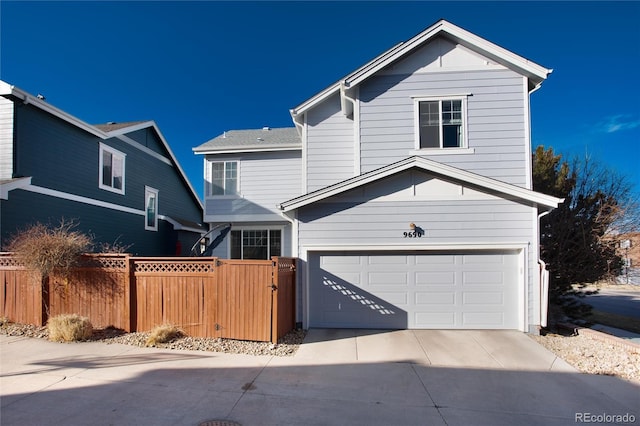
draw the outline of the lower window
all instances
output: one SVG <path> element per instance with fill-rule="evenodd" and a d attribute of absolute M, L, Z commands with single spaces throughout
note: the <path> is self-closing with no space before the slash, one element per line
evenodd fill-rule
<path fill-rule="evenodd" d="M 230 234 L 230 240 L 231 248 L 230 257 L 233 259 L 262 259 L 267 260 L 274 256 L 281 256 L 281 230 L 253 229 L 245 230 L 232 230 Z"/>

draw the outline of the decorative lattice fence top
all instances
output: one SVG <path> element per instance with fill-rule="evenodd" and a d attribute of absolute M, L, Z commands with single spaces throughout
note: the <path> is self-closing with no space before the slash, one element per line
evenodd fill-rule
<path fill-rule="evenodd" d="M 146 273 L 151 274 L 202 274 L 213 273 L 216 265 L 215 259 L 201 260 L 188 260 L 177 258 L 173 260 L 154 261 L 146 260 L 134 259 L 133 264 L 133 273 L 142 274 Z"/>
<path fill-rule="evenodd" d="M 83 268 L 100 268 L 112 270 L 125 270 L 129 261 L 129 255 L 83 255 L 80 260 L 78 267 Z"/>
<path fill-rule="evenodd" d="M 17 257 L 16 257 L 11 253 L 0 253 L 0 269 L 23 269 L 24 267 L 23 263 L 19 261 Z"/>

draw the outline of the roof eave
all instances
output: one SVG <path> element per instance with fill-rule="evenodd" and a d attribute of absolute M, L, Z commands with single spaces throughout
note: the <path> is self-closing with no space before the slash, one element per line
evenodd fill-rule
<path fill-rule="evenodd" d="M 301 196 L 282 203 L 278 207 L 284 212 L 291 211 L 344 192 L 414 167 L 419 167 L 425 171 L 474 185 L 509 196 L 528 201 L 538 206 L 542 206 L 552 209 L 557 207 L 564 200 L 489 178 L 419 157 L 410 157 L 408 158 L 381 168 Z"/>
<path fill-rule="evenodd" d="M 299 143 L 298 145 L 278 146 L 267 147 L 265 146 L 249 146 L 243 147 L 209 148 L 192 148 L 193 152 L 197 155 L 238 153 L 257 152 L 287 151 L 301 150 L 303 148 Z"/>

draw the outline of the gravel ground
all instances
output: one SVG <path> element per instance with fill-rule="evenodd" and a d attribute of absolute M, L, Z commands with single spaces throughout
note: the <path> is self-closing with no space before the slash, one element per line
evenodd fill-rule
<path fill-rule="evenodd" d="M 577 369 L 584 373 L 616 376 L 625 379 L 634 381 L 640 384 L 640 354 L 624 348 L 584 335 L 567 336 L 555 334 L 548 334 L 544 336 L 530 336 L 536 341 Z"/>
<path fill-rule="evenodd" d="M 530 336 L 536 341 L 548 349 L 583 373 L 611 375 L 640 383 L 640 354 L 584 335 L 566 336 L 555 334 L 548 334 L 544 336 Z M 305 337 L 304 330 L 297 330 L 288 334 L 276 345 L 270 343 L 208 338 L 181 337 L 165 344 L 160 344 L 156 347 L 172 349 L 193 350 L 255 355 L 293 356 Z M 122 333 L 118 329 L 95 329 L 90 341 L 99 341 L 109 344 L 118 343 L 144 347 L 149 333 Z M 13 323 L 0 323 L 0 334 L 48 339 L 47 328 Z"/>
<path fill-rule="evenodd" d="M 154 346 L 159 348 L 188 350 L 195 350 L 238 354 L 283 356 L 293 356 L 302 342 L 306 333 L 302 330 L 296 330 L 287 334 L 276 344 L 265 342 L 244 341 L 228 339 L 211 338 L 179 337 L 170 342 Z M 138 332 L 130 333 L 124 333 L 119 330 L 111 328 L 95 329 L 89 341 L 98 341 L 108 344 L 117 343 L 145 347 L 149 333 Z M 15 323 L 0 323 L 0 334 L 48 339 L 48 331 L 46 327 L 40 327 Z"/>

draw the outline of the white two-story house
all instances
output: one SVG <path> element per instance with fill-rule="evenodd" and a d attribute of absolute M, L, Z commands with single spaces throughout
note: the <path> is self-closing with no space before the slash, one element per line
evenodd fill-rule
<path fill-rule="evenodd" d="M 446 21 L 441 20 L 409 40 L 390 49 L 290 111 L 294 128 L 229 131 L 193 149 L 204 156 L 206 189 L 204 221 L 213 225 L 230 222 L 233 229 L 213 254 L 225 258 L 267 258 L 278 255 L 299 257 L 298 319 L 306 327 L 402 329 L 409 328 L 476 329 L 514 329 L 536 333 L 546 316 L 546 294 L 540 282 L 538 215 L 556 207 L 562 200 L 532 191 L 529 95 L 539 87 L 551 71 Z"/>

